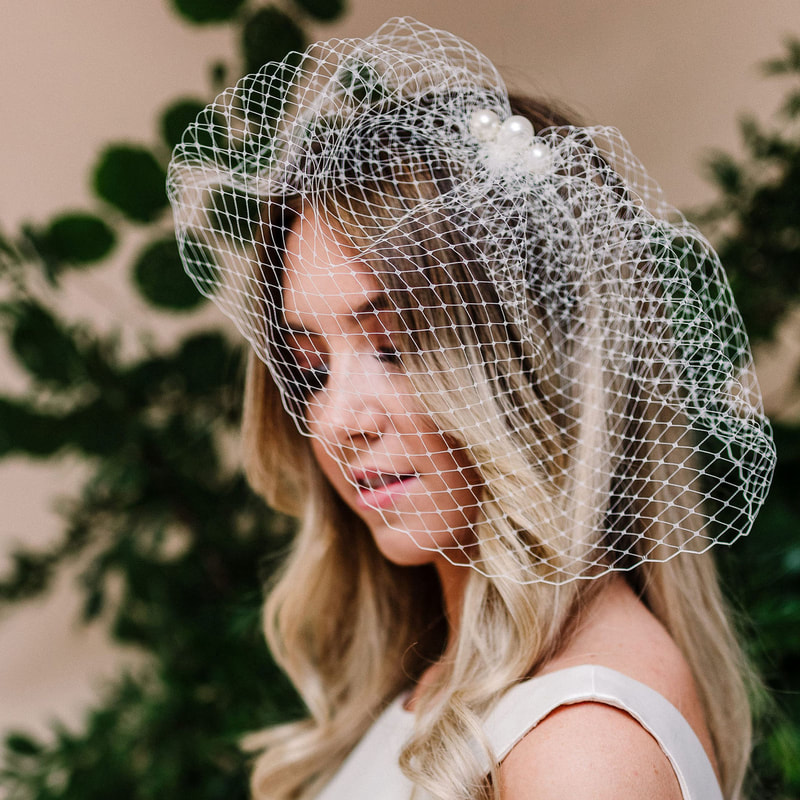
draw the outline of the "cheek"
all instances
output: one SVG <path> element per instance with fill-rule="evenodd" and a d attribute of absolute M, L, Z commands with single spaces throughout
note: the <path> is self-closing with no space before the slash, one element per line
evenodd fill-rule
<path fill-rule="evenodd" d="M 310 441 L 312 454 L 321 472 L 335 492 L 354 510 L 359 513 L 352 503 L 352 485 L 345 476 L 342 462 L 331 455 L 317 438 L 312 437 Z"/>
<path fill-rule="evenodd" d="M 434 470 L 441 476 L 442 485 L 453 499 L 456 505 L 461 506 L 470 522 L 475 522 L 483 493 L 483 484 L 481 474 L 463 447 L 448 438 L 442 437 L 440 443 L 444 442 L 444 446 L 433 459 Z"/>
<path fill-rule="evenodd" d="M 312 454 L 318 466 L 327 479 L 337 487 L 336 477 L 341 475 L 341 470 L 337 461 L 328 453 L 323 445 L 315 436 L 310 439 Z"/>

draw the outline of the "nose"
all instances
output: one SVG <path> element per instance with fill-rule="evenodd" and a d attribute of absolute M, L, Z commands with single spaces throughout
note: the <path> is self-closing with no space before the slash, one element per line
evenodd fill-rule
<path fill-rule="evenodd" d="M 381 376 L 372 374 L 365 370 L 363 361 L 357 354 L 331 359 L 324 388 L 313 395 L 309 403 L 309 420 L 312 434 L 335 446 L 352 446 L 379 438 L 386 428 L 388 417 L 386 399 L 381 392 Z"/>

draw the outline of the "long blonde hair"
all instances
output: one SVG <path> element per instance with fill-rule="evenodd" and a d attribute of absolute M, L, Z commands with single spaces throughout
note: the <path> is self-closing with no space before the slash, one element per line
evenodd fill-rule
<path fill-rule="evenodd" d="M 590 529 L 597 520 L 579 519 L 576 511 L 538 515 L 530 511 L 555 506 L 555 483 L 571 481 L 585 493 L 603 494 L 607 534 L 633 554 L 645 545 L 639 520 L 650 518 L 666 530 L 650 538 L 673 541 L 672 529 L 696 532 L 703 524 L 698 516 L 672 521 L 668 512 L 648 513 L 648 503 L 675 509 L 697 506 L 688 476 L 678 481 L 690 442 L 674 437 L 631 374 L 616 397 L 625 397 L 629 430 L 612 430 L 606 414 L 586 410 L 603 406 L 591 392 L 602 392 L 602 342 L 588 348 L 581 361 L 583 393 L 554 406 L 542 385 L 559 381 L 560 343 L 544 341 L 535 361 L 500 310 L 490 280 L 470 280 L 467 245 L 444 219 L 433 212 L 428 220 L 413 219 L 395 229 L 407 271 L 374 269 L 390 296 L 402 288 L 436 293 L 436 302 L 419 302 L 419 309 L 448 306 L 440 320 L 428 311 L 404 309 L 409 330 L 419 332 L 411 348 L 409 377 L 439 428 L 466 449 L 481 474 L 489 535 L 477 534 L 482 558 L 492 575 L 538 568 L 532 552 L 549 564 L 555 559 L 553 542 L 565 539 L 564 530 Z M 298 517 L 300 526 L 292 551 L 267 598 L 264 615 L 266 636 L 276 660 L 288 674 L 308 707 L 309 719 L 274 727 L 250 738 L 249 745 L 259 751 L 251 787 L 256 800 L 311 798 L 320 790 L 384 706 L 444 653 L 446 627 L 437 576 L 431 567 L 396 567 L 379 554 L 362 522 L 338 497 L 318 469 L 307 443 L 283 407 L 278 390 L 266 367 L 252 355 L 248 372 L 243 429 L 246 468 L 252 485 L 275 507 Z M 400 759 L 407 776 L 439 798 L 496 799 L 495 769 L 483 777 L 469 738 L 480 728 L 480 718 L 510 685 L 536 672 L 567 643 L 581 612 L 604 587 L 604 580 L 522 584 L 469 571 L 458 636 L 438 684 L 420 698 L 423 711 Z M 726 799 L 740 798 L 750 747 L 749 671 L 720 591 L 713 562 L 709 554 L 694 554 L 645 564 L 623 574 L 675 641 L 692 669 L 712 739 Z M 634 425 L 638 439 L 651 445 L 647 459 L 631 459 L 638 471 L 623 478 L 639 485 L 640 506 L 615 512 L 615 485 L 593 481 L 592 463 L 583 476 L 572 474 L 601 440 L 617 459 Z M 368 184 L 357 199 L 352 185 L 345 205 L 333 186 L 324 201 L 326 217 L 357 250 L 365 248 L 358 220 L 360 204 L 375 214 Z M 536 129 L 566 121 L 544 105 L 515 98 L 515 113 L 528 115 Z M 437 190 L 437 177 L 425 165 L 404 165 L 415 180 L 395 182 L 416 192 Z M 607 543 L 578 536 L 571 557 L 584 558 L 604 549 Z M 265 261 L 280 270 L 281 242 L 271 241 L 268 223 L 263 252 Z M 414 198 L 398 196 L 388 215 L 402 216 Z M 571 461 L 557 458 L 568 436 Z M 670 480 L 659 482 L 659 471 L 668 471 Z"/>

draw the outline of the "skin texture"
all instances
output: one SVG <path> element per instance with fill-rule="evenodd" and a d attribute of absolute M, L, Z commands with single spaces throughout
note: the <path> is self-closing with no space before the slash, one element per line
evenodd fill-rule
<path fill-rule="evenodd" d="M 557 709 L 521 740 L 500 766 L 501 796 L 506 800 L 564 800 L 583 797 L 602 800 L 680 800 L 681 794 L 675 773 L 656 741 L 632 718 L 624 712 L 599 703 L 582 703 Z M 691 672 L 679 650 L 666 631 L 620 577 L 614 577 L 589 610 L 577 634 L 565 650 L 547 665 L 542 674 L 581 664 L 594 663 L 617 670 L 658 691 L 679 710 L 691 726 L 714 764 L 713 749 Z"/>
<path fill-rule="evenodd" d="M 312 383 L 324 385 L 306 395 L 306 415 L 313 453 L 324 475 L 346 503 L 365 521 L 382 555 L 399 565 L 435 564 L 447 593 L 464 581 L 466 570 L 450 562 L 465 560 L 461 547 L 468 547 L 473 539 L 472 526 L 478 511 L 478 476 L 463 452 L 437 429 L 432 419 L 422 410 L 410 384 L 400 368 L 392 340 L 393 316 L 388 310 L 370 308 L 370 303 L 378 304 L 381 295 L 376 277 L 347 244 L 319 219 L 307 211 L 287 238 L 282 299 L 286 324 L 294 330 L 286 339 L 301 374 L 313 376 Z M 357 476 L 376 472 L 414 475 L 387 503 L 358 488 Z M 448 548 L 448 558 L 438 551 L 424 548 Z"/>
<path fill-rule="evenodd" d="M 365 263 L 322 221 L 307 211 L 287 238 L 282 299 L 286 324 L 295 331 L 286 337 L 298 370 L 315 388 L 306 395 L 306 416 L 314 456 L 327 479 L 345 502 L 365 521 L 382 555 L 399 565 L 434 564 L 439 574 L 450 626 L 449 645 L 457 639 L 461 597 L 470 571 L 456 562 L 464 560 L 473 541 L 480 490 L 478 476 L 461 450 L 441 433 L 419 405 L 399 365 L 393 344 L 391 312 L 374 308 L 380 297 L 377 281 Z M 558 708 L 518 743 L 500 766 L 500 787 L 503 800 L 680 800 L 680 789 L 672 767 L 654 739 L 626 713 L 595 702 Z M 657 690 L 683 714 L 712 758 L 712 747 L 691 673 L 675 643 L 620 576 L 612 577 L 585 613 L 577 633 L 542 673 L 591 662 L 617 670 Z M 358 486 L 358 476 L 375 471 L 414 475 L 390 501 L 372 502 L 373 496 Z M 441 662 L 426 670 L 408 704 L 411 708 L 420 689 L 435 682 Z M 430 547 L 454 548 L 447 557 Z"/>

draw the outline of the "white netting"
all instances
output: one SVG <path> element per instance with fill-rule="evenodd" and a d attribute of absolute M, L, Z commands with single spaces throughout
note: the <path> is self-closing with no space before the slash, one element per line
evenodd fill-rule
<path fill-rule="evenodd" d="M 486 58 L 460 38 L 407 19 L 395 19 L 364 40 L 332 40 L 264 67 L 222 94 L 191 125 L 173 156 L 168 179 L 182 258 L 196 285 L 231 317 L 271 372 L 286 411 L 311 444 L 320 466 L 344 501 L 364 519 L 382 549 L 393 552 L 397 536 L 438 558 L 523 582 L 588 578 L 732 541 L 748 532 L 767 491 L 775 456 L 739 315 L 718 259 L 702 235 L 666 203 L 616 129 L 553 125 L 536 112 L 514 113 L 501 77 Z"/>

